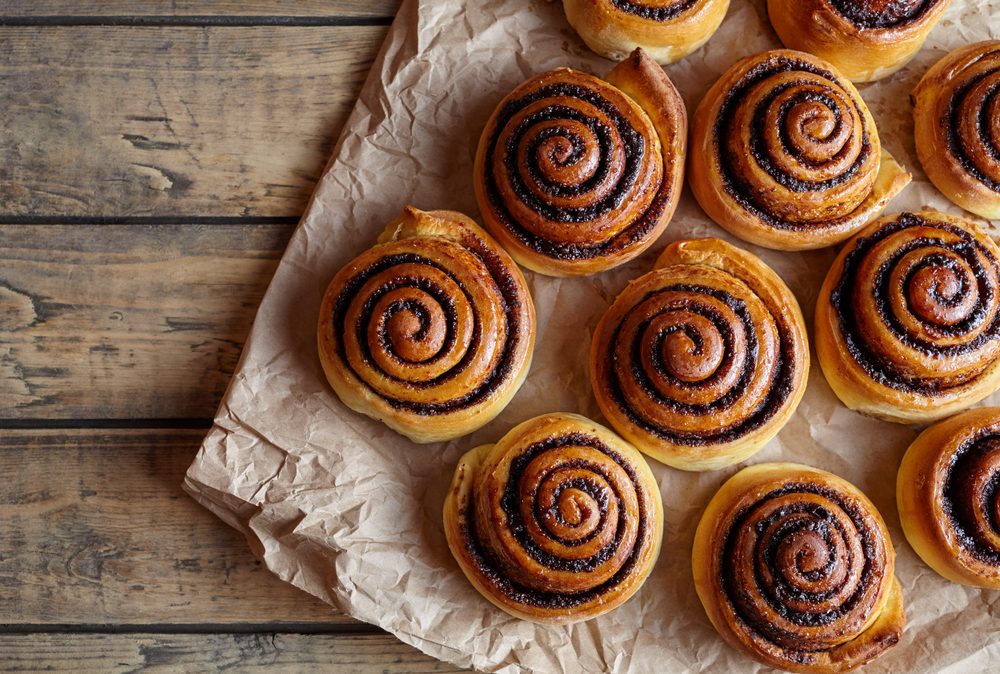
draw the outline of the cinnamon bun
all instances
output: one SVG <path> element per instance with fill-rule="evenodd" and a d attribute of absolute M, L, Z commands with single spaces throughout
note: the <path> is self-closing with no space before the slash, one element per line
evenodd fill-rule
<path fill-rule="evenodd" d="M 318 345 L 321 364 L 334 391 L 348 407 L 376 419 L 419 443 L 456 438 L 485 425 L 505 407 L 523 382 L 529 368 L 535 335 L 535 312 L 525 281 L 513 260 L 471 219 L 454 211 L 423 212 L 408 206 L 399 218 L 388 225 L 375 246 L 353 259 L 334 277 L 323 298 L 318 325 Z"/>
<path fill-rule="evenodd" d="M 540 75 L 519 86 L 501 102 L 487 124 L 479 145 L 475 166 L 475 186 L 478 203 L 488 230 L 521 265 L 540 273 L 557 276 L 588 274 L 620 265 L 648 248 L 666 227 L 676 207 L 683 181 L 687 126 L 683 101 L 662 69 L 639 49 L 602 79 L 589 74 L 564 68 Z"/>
<path fill-rule="evenodd" d="M 952 52 L 931 68 L 913 93 L 916 149 L 921 163 L 930 180 L 952 202 L 973 213 L 987 219 L 1000 219 L 1000 41 L 989 41 L 963 47 Z"/>
<path fill-rule="evenodd" d="M 896 72 L 914 57 L 951 2 L 947 0 L 768 0 L 768 13 L 772 24 L 785 47 L 812 53 L 830 62 L 853 82 L 868 82 L 882 79 Z"/>
<path fill-rule="evenodd" d="M 742 59 L 723 75 L 703 99 L 694 117 L 690 158 L 691 187 L 699 204 L 714 221 L 735 235 L 758 245 L 784 250 L 813 249 L 832 245 L 845 239 L 878 216 L 892 198 L 908 184 L 911 178 L 882 148 L 874 120 L 856 89 L 833 66 L 810 54 L 788 50 L 775 50 Z"/>
<path fill-rule="evenodd" d="M 664 516 L 657 483 L 643 457 L 634 448 L 606 428 L 573 414 L 548 414 L 519 424 L 494 445 L 479 446 L 460 460 L 444 508 L 444 526 L 449 547 L 469 581 L 487 599 L 513 616 L 536 622 L 565 624 L 586 620 L 612 610 L 628 600 L 642 585 L 659 555 Z"/>
<path fill-rule="evenodd" d="M 724 18 L 729 6 L 729 0 L 562 0 L 568 21 L 591 50 L 609 59 L 620 60 L 635 48 L 642 48 L 658 63 L 666 65 L 679 60 L 701 47 L 717 30 Z"/>
<path fill-rule="evenodd" d="M 805 326 L 797 301 L 783 281 L 757 257 L 716 238 L 675 242 L 666 249 L 651 272 L 630 283 L 605 314 L 594 333 L 589 369 L 597 403 L 613 427 L 644 453 L 671 466 L 687 470 L 711 470 L 746 459 L 773 437 L 793 414 L 805 390 L 809 365 L 809 352 Z"/>
<path fill-rule="evenodd" d="M 991 589 L 1000 589 L 1000 453 L 1000 407 L 972 409 L 926 429 L 910 446 L 902 461 L 897 478 L 897 500 L 904 533 L 917 554 L 939 574 L 957 583 Z"/>
<path fill-rule="evenodd" d="M 815 342 L 820 365 L 832 389 L 849 408 L 893 422 L 920 423 L 945 417 L 980 401 L 1000 386 L 1000 248 L 972 222 L 933 211 L 889 216 L 874 223 L 846 245 L 831 268 L 821 290 L 817 308 Z"/>
<path fill-rule="evenodd" d="M 884 521 L 872 503 L 855 486 L 830 473 L 799 464 L 773 463 L 747 467 L 728 480 L 711 500 L 696 530 L 692 561 L 696 591 L 713 625 L 727 642 L 769 666 L 794 672 L 825 673 L 846 672 L 865 664 L 899 642 L 905 622 L 901 587 L 894 574 L 895 553 Z"/>

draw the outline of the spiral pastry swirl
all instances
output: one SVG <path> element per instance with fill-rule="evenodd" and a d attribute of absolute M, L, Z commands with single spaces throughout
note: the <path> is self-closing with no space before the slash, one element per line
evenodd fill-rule
<path fill-rule="evenodd" d="M 952 0 L 768 0 L 769 17 L 783 44 L 788 48 L 807 51 L 830 62 L 849 79 L 855 82 L 868 82 L 884 78 L 897 71 L 913 58 L 923 45 L 928 35 L 950 4 Z"/>
<path fill-rule="evenodd" d="M 963 47 L 949 54 L 928 71 L 913 94 L 916 147 L 922 165 L 931 181 L 953 202 L 971 212 L 988 219 L 1000 219 L 1000 41 L 989 41 Z"/>
<path fill-rule="evenodd" d="M 728 10 L 729 0 L 563 0 L 564 8 L 569 22 L 593 51 L 607 58 L 618 61 L 636 48 L 641 48 L 659 63 L 665 65 L 679 60 L 701 47 L 717 30 Z"/>
<path fill-rule="evenodd" d="M 897 501 L 904 532 L 911 545 L 923 560 L 943 577 L 958 583 L 992 589 L 1000 589 L 1000 407 L 969 410 L 926 429 L 907 450 L 900 467 L 897 482 Z"/>
<path fill-rule="evenodd" d="M 822 368 L 834 392 L 850 408 L 891 421 L 918 422 L 941 418 L 976 403 L 1000 387 L 1000 248 L 972 222 L 933 212 L 907 213 L 879 220 L 847 244 L 833 265 L 821 290 L 816 319 L 817 351 Z"/>
<path fill-rule="evenodd" d="M 445 504 L 444 519 L 448 546 L 473 586 L 498 607 L 519 618 L 546 623 L 574 623 L 594 617 L 618 607 L 638 590 L 656 562 L 662 536 L 663 514 L 657 484 L 641 455 L 618 436 L 585 418 L 568 414 L 549 414 L 521 423 L 495 444 L 476 448 L 461 458 Z"/>
<path fill-rule="evenodd" d="M 348 407 L 379 420 L 419 443 L 455 438 L 486 424 L 504 408 L 526 377 L 532 353 L 535 330 L 535 311 L 522 274 L 506 253 L 468 217 L 452 211 L 423 212 L 408 206 L 400 218 L 389 224 L 376 245 L 347 264 L 331 281 L 321 305 L 318 332 L 319 354 L 325 373 L 336 393 Z"/>
<path fill-rule="evenodd" d="M 805 389 L 810 359 L 804 322 L 794 296 L 777 275 L 755 256 L 715 238 L 676 242 L 667 248 L 653 271 L 632 282 L 614 302 L 597 327 L 592 344 L 590 374 L 597 402 L 613 427 L 648 456 L 686 471 L 715 469 L 748 458 L 774 436 L 792 415 Z"/>
<path fill-rule="evenodd" d="M 894 575 L 894 551 L 884 521 L 870 501 L 853 485 L 830 473 L 798 464 L 778 463 L 748 467 L 726 482 L 708 505 L 695 534 L 693 565 L 696 589 L 713 625 L 726 640 L 767 665 L 795 672 L 844 672 L 865 664 L 899 641 L 905 621 L 900 586 Z"/>
<path fill-rule="evenodd" d="M 693 126 L 690 166 L 693 194 L 710 217 L 733 234 L 757 244 L 788 251 L 823 247 L 841 241 L 872 220 L 911 179 L 882 149 L 873 118 L 855 88 L 824 61 L 801 51 L 775 50 L 740 60 L 712 87 L 699 106 Z"/>
<path fill-rule="evenodd" d="M 661 68 L 638 50 L 630 58 L 617 66 L 605 80 L 577 71 L 561 69 L 540 75 L 519 86 L 502 101 L 485 128 L 476 157 L 476 194 L 487 228 L 520 264 L 540 273 L 559 276 L 586 274 L 616 266 L 640 254 L 660 235 L 674 212 L 681 189 L 686 131 L 686 112 L 678 93 Z"/>

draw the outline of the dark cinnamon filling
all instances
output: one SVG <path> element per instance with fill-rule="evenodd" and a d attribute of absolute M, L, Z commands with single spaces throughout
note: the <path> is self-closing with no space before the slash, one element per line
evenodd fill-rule
<path fill-rule="evenodd" d="M 470 240 L 464 248 L 482 260 L 501 292 L 508 330 L 502 353 L 497 365 L 479 386 L 456 398 L 438 403 L 413 402 L 379 395 L 384 400 L 394 407 L 422 415 L 442 414 L 473 406 L 488 398 L 509 379 L 516 366 L 514 359 L 522 337 L 521 315 L 524 300 L 520 296 L 516 280 L 499 257 L 487 248 Z M 361 312 L 361 319 L 356 326 L 345 325 L 345 316 L 349 307 L 367 281 L 374 276 L 400 264 L 417 264 L 429 266 L 451 276 L 447 269 L 416 252 L 385 256 L 346 282 L 335 302 L 331 318 L 335 335 L 345 334 L 347 330 L 355 330 L 365 364 L 396 382 L 402 381 L 378 367 L 371 354 L 371 346 L 367 340 L 367 331 L 377 299 L 397 287 L 416 287 L 434 297 L 443 309 L 447 322 L 444 352 L 455 343 L 455 316 L 453 299 L 443 290 L 426 279 L 400 277 L 380 288 L 366 300 Z M 407 387 L 418 390 L 432 387 L 458 375 L 466 368 L 482 338 L 478 314 L 469 294 L 458 280 L 453 278 L 469 299 L 476 317 L 470 349 L 455 367 L 435 379 L 425 382 L 403 382 Z M 351 368 L 343 339 L 336 339 L 339 359 L 349 368 L 358 380 L 367 385 L 362 376 Z M 391 353 L 392 349 L 384 333 L 379 331 L 380 347 Z"/>
<path fill-rule="evenodd" d="M 432 296 L 443 309 L 446 319 L 446 332 L 445 343 L 439 354 L 447 353 L 456 341 L 456 318 L 453 299 L 442 290 L 425 279 L 409 277 L 398 277 L 390 282 L 382 286 L 365 301 L 356 330 L 358 342 L 361 346 L 364 362 L 370 366 L 377 367 L 371 352 L 371 346 L 367 340 L 367 329 L 373 318 L 372 314 L 375 306 L 384 295 L 399 288 L 418 288 Z M 385 328 L 388 319 L 392 313 L 406 308 L 420 315 L 425 313 L 423 307 L 415 302 L 397 302 L 387 308 L 387 314 L 382 321 L 382 329 L 378 331 L 379 345 L 386 353 L 394 355 L 392 345 Z M 457 375 L 466 368 L 472 355 L 470 350 L 456 366 L 438 378 L 422 382 L 408 382 L 415 388 L 427 388 L 441 383 Z M 479 338 L 479 321 L 476 319 L 472 341 L 476 343 Z M 385 376 L 397 381 L 403 381 L 381 370 Z M 424 322 L 421 329 L 426 330 L 428 325 Z"/>
<path fill-rule="evenodd" d="M 829 0 L 832 6 L 842 15 L 858 27 L 883 29 L 899 27 L 920 21 L 933 9 L 939 4 L 941 0 Z"/>
<path fill-rule="evenodd" d="M 836 86 L 837 79 L 834 74 L 802 61 L 776 55 L 753 67 L 743 77 L 726 95 L 720 108 L 713 132 L 714 151 L 721 170 L 723 185 L 729 195 L 743 208 L 766 224 L 780 230 L 801 231 L 819 226 L 832 227 L 849 218 L 850 214 L 840 219 L 826 220 L 821 223 L 793 222 L 777 217 L 743 188 L 744 182 L 724 146 L 732 125 L 735 112 L 747 92 L 760 82 L 778 73 L 801 71 L 821 77 Z M 752 146 L 752 154 L 758 165 L 782 185 L 797 192 L 817 191 L 837 186 L 850 179 L 870 156 L 872 148 L 867 127 L 862 128 L 861 151 L 858 158 L 849 170 L 840 175 L 822 183 L 813 184 L 798 180 L 781 172 L 772 162 L 762 141 L 763 111 L 766 104 L 755 112 L 755 137 Z M 837 117 L 837 124 L 841 123 L 839 110 L 835 104 L 831 109 Z M 789 153 L 798 160 L 802 156 L 796 152 Z M 866 122 L 861 114 L 862 126 Z M 785 145 L 791 146 L 785 137 Z M 851 96 L 847 95 L 848 100 L 854 101 Z"/>
<path fill-rule="evenodd" d="M 976 165 L 966 151 L 959 134 L 960 115 L 958 111 L 969 93 L 983 80 L 996 74 L 997 68 L 974 77 L 957 88 L 950 99 L 946 116 L 942 123 L 948 130 L 947 135 L 949 150 L 966 172 L 992 191 L 1000 193 L 1000 183 L 983 173 Z M 988 92 L 979 111 L 977 119 L 977 132 L 983 148 L 996 160 L 1000 162 L 1000 140 L 993 137 L 989 112 L 992 103 L 1000 94 L 1000 80 Z"/>
<path fill-rule="evenodd" d="M 876 298 L 876 304 L 879 314 L 899 341 L 914 349 L 918 349 L 929 355 L 955 356 L 980 348 L 992 338 L 987 334 L 959 345 L 942 347 L 907 333 L 889 306 L 888 295 L 890 288 L 889 279 L 893 269 L 906 254 L 913 250 L 930 245 L 940 245 L 938 240 L 921 238 L 901 247 L 879 270 L 877 285 L 880 291 Z M 993 289 L 985 280 L 988 272 L 979 263 L 973 245 L 961 244 L 951 249 L 961 254 L 967 264 L 973 267 L 977 278 L 977 290 L 981 300 L 963 321 L 950 325 L 936 323 L 932 326 L 935 333 L 958 337 L 980 327 L 988 316 L 987 306 L 993 297 Z M 912 285 L 913 278 L 926 268 L 957 269 L 958 261 L 941 254 L 932 254 L 927 256 L 911 269 L 902 282 L 901 292 Z M 933 298 L 938 304 L 955 306 L 961 303 L 971 289 L 962 275 L 956 274 L 961 280 L 957 290 L 951 297 L 943 297 L 937 292 L 932 293 Z M 904 291 L 910 311 L 915 314 L 912 297 Z"/>
<path fill-rule="evenodd" d="M 552 180 L 541 172 L 535 163 L 529 163 L 528 168 L 532 180 L 550 195 L 557 197 L 573 197 L 592 192 L 605 178 L 609 170 L 609 164 L 606 159 L 611 141 L 609 130 L 603 125 L 599 124 L 593 129 L 597 132 L 602 150 L 600 164 L 592 177 L 580 184 L 563 184 Z M 541 131 L 529 146 L 528 157 L 537 157 L 546 141 L 552 138 L 559 138 L 570 142 L 572 151 L 562 158 L 553 157 L 553 161 L 563 166 L 572 166 L 582 158 L 586 150 L 585 141 L 578 136 L 563 129 L 551 127 Z M 516 172 L 515 158 L 516 148 L 508 146 L 507 166 L 512 175 Z M 543 204 L 534 195 L 530 195 L 533 200 L 541 204 L 543 208 L 548 208 L 548 204 Z M 516 179 L 521 183 L 521 189 L 525 189 L 518 175 Z M 567 115 L 577 114 L 573 111 Z"/>
<path fill-rule="evenodd" d="M 942 505 L 961 546 L 977 560 L 988 565 L 1000 567 L 1000 552 L 989 541 L 982 538 L 976 530 L 981 526 L 985 526 L 1000 536 L 1000 524 L 997 520 L 997 504 L 1000 499 L 1000 472 L 993 473 L 986 482 L 985 488 L 977 493 L 972 487 L 971 482 L 980 468 L 976 465 L 984 454 L 996 451 L 1000 441 L 994 430 L 985 429 L 961 445 L 952 456 L 945 476 Z M 987 514 L 986 522 L 978 522 L 971 516 L 969 499 L 977 499 L 983 513 Z"/>
<path fill-rule="evenodd" d="M 701 334 L 686 325 L 676 325 L 660 331 L 648 349 L 652 355 L 651 362 L 656 376 L 671 383 L 675 386 L 692 389 L 705 387 L 712 388 L 717 385 L 722 376 L 719 368 L 706 378 L 692 381 L 680 379 L 663 360 L 664 342 L 673 334 L 680 332 L 686 335 L 698 351 L 703 346 Z M 682 409 L 690 414 L 703 414 L 720 407 L 728 407 L 731 402 L 716 401 L 709 406 L 700 406 L 688 405 L 664 398 L 656 391 L 646 372 L 641 369 L 642 353 L 645 347 L 642 336 L 654 319 L 649 319 L 640 324 L 631 346 L 632 374 L 648 394 L 661 400 L 664 405 L 676 410 Z M 709 307 L 690 300 L 682 305 L 670 307 L 669 311 L 687 310 L 709 319 L 720 334 L 724 345 L 724 353 L 731 356 L 735 348 L 732 330 L 725 318 Z M 737 385 L 741 392 L 745 390 L 752 368 L 744 367 L 742 375 Z M 755 334 L 749 333 L 747 350 L 756 356 L 758 347 Z M 617 330 L 614 340 L 618 340 Z"/>
<path fill-rule="evenodd" d="M 806 628 L 829 625 L 865 607 L 861 604 L 872 585 L 880 583 L 885 571 L 884 566 L 876 566 L 878 545 L 875 537 L 878 533 L 868 528 L 865 515 L 854 502 L 836 491 L 819 485 L 792 483 L 769 493 L 742 510 L 734 517 L 720 551 L 719 568 L 722 574 L 722 583 L 728 601 L 741 621 L 757 635 L 765 639 L 777 628 L 772 624 L 762 624 L 759 617 L 746 610 L 745 604 L 750 596 L 747 590 L 737 585 L 734 565 L 739 563 L 734 547 L 737 532 L 751 526 L 758 535 L 774 528 L 769 545 L 764 546 L 758 540 L 752 561 L 759 594 L 774 611 L 793 624 Z M 841 605 L 825 611 L 809 612 L 791 609 L 787 604 L 789 600 L 809 604 L 818 604 L 828 601 L 844 589 L 846 581 L 834 584 L 820 592 L 804 592 L 786 584 L 776 560 L 778 547 L 786 537 L 804 529 L 811 530 L 830 547 L 828 560 L 823 567 L 811 573 L 818 578 L 828 577 L 835 566 L 844 565 L 847 569 L 859 563 L 863 564 L 857 586 Z M 834 504 L 848 516 L 860 538 L 863 560 L 856 560 L 848 553 L 847 558 L 838 558 L 833 549 L 833 535 L 845 538 L 850 535 L 828 509 L 813 503 L 793 504 L 776 510 L 762 521 L 751 521 L 752 517 L 759 507 L 770 500 L 796 493 L 815 494 Z M 771 584 L 767 583 L 761 574 L 761 568 L 771 569 Z M 792 517 L 805 514 L 805 518 Z"/>
<path fill-rule="evenodd" d="M 738 381 L 733 388 L 717 400 L 705 405 L 691 405 L 663 397 L 655 388 L 648 375 L 642 368 L 643 334 L 653 319 L 642 322 L 631 345 L 632 375 L 646 393 L 659 404 L 674 411 L 700 416 L 730 407 L 745 391 L 752 376 L 759 351 L 759 347 L 750 317 L 743 302 L 725 293 L 698 286 L 674 286 L 651 294 L 655 295 L 677 290 L 704 293 L 726 302 L 739 317 L 747 336 L 747 356 Z M 678 385 L 690 388 L 713 388 L 721 377 L 720 368 L 708 378 L 699 382 L 686 382 L 678 378 L 663 364 L 661 342 L 674 330 L 665 330 L 658 336 L 653 349 L 653 364 L 657 375 Z M 698 314 L 710 320 L 721 335 L 725 346 L 725 359 L 732 360 L 734 347 L 732 329 L 722 316 L 708 306 L 695 301 L 686 301 L 682 307 L 672 307 L 670 311 L 682 309 Z M 615 342 L 619 336 L 616 330 Z M 631 408 L 625 411 L 632 412 Z"/>
<path fill-rule="evenodd" d="M 606 176 L 610 138 L 600 122 L 566 106 L 552 105 L 531 116 L 531 124 L 522 124 L 503 149 L 505 165 L 512 180 L 509 186 L 512 192 L 522 203 L 552 221 L 573 223 L 586 222 L 618 208 L 633 187 L 645 154 L 648 150 L 646 141 L 613 104 L 598 93 L 579 85 L 557 82 L 505 104 L 498 113 L 493 133 L 488 141 L 484 165 L 485 190 L 495 216 L 510 233 L 525 246 L 550 258 L 563 260 L 586 259 L 613 254 L 631 247 L 644 239 L 656 226 L 665 211 L 671 197 L 671 185 L 665 170 L 656 195 L 646 212 L 615 236 L 607 240 L 589 245 L 554 242 L 539 236 L 522 226 L 506 207 L 501 196 L 493 166 L 499 136 L 515 115 L 529 105 L 545 98 L 565 97 L 583 100 L 598 108 L 614 125 L 625 151 L 626 161 L 623 175 L 607 198 L 598 203 L 574 209 L 561 209 L 544 202 L 528 189 L 519 173 L 516 160 L 516 148 L 523 138 L 523 132 L 539 121 L 569 119 L 585 124 L 598 138 L 608 138 L 601 142 L 601 162 L 597 173 Z M 550 182 L 547 189 L 553 194 L 579 196 L 598 183 L 595 177 L 578 187 L 553 186 Z M 530 176 L 545 185 L 546 181 L 534 164 L 529 163 Z M 572 143 L 571 134 L 566 135 Z"/>
<path fill-rule="evenodd" d="M 613 141 L 610 130 L 603 124 L 571 108 L 553 105 L 525 118 L 510 137 L 505 149 L 505 164 L 511 180 L 510 187 L 521 202 L 551 221 L 574 223 L 586 222 L 619 208 L 636 180 L 645 151 L 645 142 L 641 135 L 629 125 L 625 128 L 619 128 L 627 151 L 626 168 L 614 191 L 602 201 L 579 208 L 560 208 L 541 200 L 527 186 L 518 171 L 517 148 L 526 133 L 538 122 L 553 119 L 577 121 L 589 127 L 599 141 L 601 159 L 597 171 L 590 179 L 578 185 L 563 186 L 550 182 L 538 169 L 536 163 L 528 162 L 527 169 L 532 179 L 545 187 L 549 193 L 555 196 L 576 196 L 593 191 L 607 177 Z M 537 148 L 543 141 L 556 135 L 570 139 L 574 144 L 574 152 L 579 144 L 579 139 L 558 128 L 551 127 L 542 131 L 532 143 L 533 152 L 529 152 L 529 157 L 537 153 Z"/>
<path fill-rule="evenodd" d="M 634 0 L 612 0 L 613 5 L 621 10 L 640 17 L 654 21 L 666 21 L 677 17 L 692 8 L 699 0 L 677 0 L 668 6 L 653 6 Z"/>
<path fill-rule="evenodd" d="M 591 589 L 575 593 L 543 592 L 515 583 L 503 572 L 501 564 L 487 548 L 480 544 L 477 527 L 474 498 L 470 498 L 460 526 L 460 532 L 465 545 L 482 577 L 497 591 L 517 603 L 545 609 L 571 608 L 590 602 L 616 587 L 630 576 L 650 545 L 651 537 L 647 531 L 650 504 L 646 502 L 643 490 L 637 488 L 638 517 L 637 536 L 634 548 L 619 570 L 607 581 Z M 581 446 L 595 449 L 608 457 L 624 470 L 633 484 L 638 484 L 638 477 L 630 464 L 612 449 L 596 438 L 582 433 L 571 433 L 552 437 L 529 447 L 512 462 L 505 491 L 502 500 L 502 507 L 512 531 L 523 548 L 534 560 L 550 568 L 565 571 L 587 572 L 605 561 L 615 552 L 621 541 L 615 540 L 590 559 L 572 560 L 557 558 L 542 551 L 528 536 L 520 511 L 519 483 L 528 464 L 542 453 L 565 447 Z M 623 530 L 624 518 L 629 517 L 624 507 L 619 507 L 618 532 Z M 581 462 L 577 467 L 595 469 L 599 467 Z M 599 501 L 603 519 L 608 503 Z"/>
<path fill-rule="evenodd" d="M 781 171 L 772 161 L 765 145 L 765 126 L 767 109 L 779 95 L 788 89 L 804 83 L 793 82 L 777 88 L 758 106 L 754 119 L 753 157 L 760 167 L 778 183 L 789 190 L 800 193 L 832 189 L 848 181 L 857 173 L 867 160 L 871 150 L 870 145 L 865 145 L 852 165 L 845 171 L 825 181 L 813 182 L 800 180 Z M 819 102 L 833 112 L 836 120 L 836 125 L 829 135 L 836 136 L 843 126 L 842 113 L 836 102 L 832 97 L 811 91 L 804 91 L 785 102 L 781 107 L 779 116 L 782 121 L 780 131 L 783 151 L 797 161 L 816 169 L 821 165 L 810 161 L 794 148 L 788 134 L 788 126 L 784 122 L 790 109 L 796 105 L 808 101 Z M 830 160 L 835 161 L 850 149 L 848 145 Z"/>
<path fill-rule="evenodd" d="M 608 505 L 609 501 L 607 493 L 591 480 L 585 479 L 574 479 L 561 483 L 553 493 L 552 500 L 558 504 L 561 494 L 568 489 L 575 489 L 587 494 L 599 505 L 600 519 L 593 531 L 586 535 L 572 540 L 559 536 L 551 535 L 552 539 L 563 545 L 570 547 L 581 546 L 589 542 L 599 535 L 607 524 Z M 600 471 L 586 462 L 576 461 L 563 463 L 563 467 L 593 470 L 597 475 Z M 558 507 L 551 507 L 551 511 L 556 520 L 563 524 L 569 524 Z M 535 514 L 541 519 L 546 513 L 539 511 Z M 621 520 L 617 523 L 621 525 Z M 605 561 L 606 557 L 600 561 Z M 586 567 L 581 567 L 586 571 Z"/>
<path fill-rule="evenodd" d="M 779 318 L 775 317 L 781 342 L 778 357 L 777 373 L 767 395 L 756 409 L 750 411 L 742 422 L 709 434 L 685 433 L 662 427 L 639 415 L 629 402 L 616 372 L 616 346 L 620 339 L 621 325 L 616 326 L 606 356 L 613 364 L 608 368 L 609 378 L 605 387 L 618 408 L 634 424 L 654 436 L 678 444 L 697 446 L 730 442 L 758 429 L 779 411 L 790 395 L 795 371 L 795 345 L 789 337 L 790 331 Z M 747 341 L 746 359 L 738 380 L 731 390 L 711 403 L 703 405 L 691 405 L 663 397 L 641 369 L 641 336 L 652 319 L 644 323 L 632 345 L 632 375 L 649 397 L 667 409 L 689 415 L 706 415 L 728 408 L 743 395 L 753 375 L 760 348 L 755 327 L 743 301 L 727 293 L 702 286 L 678 285 L 660 289 L 645 296 L 636 304 L 641 304 L 651 297 L 673 291 L 704 293 L 724 303 L 736 314 L 743 325 Z M 725 345 L 725 358 L 731 361 L 733 345 L 732 329 L 724 319 L 709 307 L 692 301 L 686 308 L 709 319 L 721 334 Z M 672 375 L 665 366 L 657 367 L 656 374 L 669 379 L 680 386 L 695 387 L 711 387 L 721 375 L 715 374 L 700 382 L 684 382 Z M 654 353 L 654 362 L 658 362 L 661 349 L 657 347 Z"/>
<path fill-rule="evenodd" d="M 932 326 L 935 331 L 947 334 L 960 335 L 980 326 L 990 317 L 988 308 L 995 298 L 989 279 L 1000 275 L 1000 262 L 968 232 L 947 223 L 928 221 L 912 213 L 902 213 L 897 220 L 868 236 L 858 239 L 845 258 L 842 275 L 830 295 L 831 306 L 838 319 L 845 343 L 851 356 L 867 375 L 880 384 L 899 390 L 934 396 L 942 391 L 942 382 L 916 378 L 901 371 L 869 348 L 857 322 L 853 301 L 859 268 L 866 257 L 879 242 L 906 228 L 921 226 L 932 227 L 959 237 L 962 242 L 947 249 L 965 262 L 974 274 L 979 294 L 979 303 L 965 320 L 951 326 L 936 324 Z M 875 285 L 876 294 L 872 300 L 881 319 L 900 343 L 923 353 L 929 358 L 944 358 L 965 354 L 980 349 L 991 341 L 1000 338 L 1000 315 L 993 316 L 991 325 L 977 337 L 966 342 L 947 347 L 941 347 L 908 333 L 893 314 L 890 303 L 890 276 L 897 262 L 910 251 L 929 244 L 942 249 L 946 244 L 940 240 L 921 238 L 902 246 L 880 270 Z M 958 292 L 946 301 L 957 303 L 971 289 L 963 283 Z M 921 262 L 913 272 L 943 259 L 941 255 L 931 255 Z M 980 256 L 991 264 L 986 268 L 980 263 Z"/>

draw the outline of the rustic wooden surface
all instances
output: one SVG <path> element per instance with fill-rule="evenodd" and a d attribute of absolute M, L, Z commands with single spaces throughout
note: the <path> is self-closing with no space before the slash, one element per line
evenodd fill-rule
<path fill-rule="evenodd" d="M 241 671 L 446 672 L 457 671 L 279 581 L 261 566 L 240 536 L 186 497 L 179 485 L 235 366 L 257 305 L 385 35 L 400 0 L 324 0 L 282 1 L 106 0 L 96 4 L 55 0 L 7 0 L 0 4 L 0 358 L 0 475 L 0 671 L 112 672 L 159 671 Z"/>
<path fill-rule="evenodd" d="M 293 225 L 257 224 L 209 225 L 160 224 L 105 225 L 81 224 L 73 225 L 6 225 L 0 238 L 0 326 L 4 336 L 0 346 L 0 417 L 23 419 L 150 419 L 209 418 L 226 388 L 257 307 L 290 234 Z"/>
<path fill-rule="evenodd" d="M 330 154 L 388 26 L 173 26 L 33 25 L 3 26 L 0 21 L 0 129 L 0 186 L 0 214 L 49 222 L 65 216 L 297 216 Z"/>

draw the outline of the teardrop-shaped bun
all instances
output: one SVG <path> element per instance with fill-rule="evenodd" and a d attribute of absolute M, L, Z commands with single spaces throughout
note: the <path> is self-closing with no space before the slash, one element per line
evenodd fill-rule
<path fill-rule="evenodd" d="M 495 605 L 514 616 L 535 622 L 564 624 L 587 620 L 619 607 L 641 587 L 657 559 L 662 537 L 663 509 L 656 481 L 640 452 L 610 431 L 586 418 L 570 414 L 547 414 L 519 424 L 496 443 L 471 450 L 459 462 L 444 508 L 445 533 L 451 552 L 474 587 Z"/>
<path fill-rule="evenodd" d="M 419 443 L 460 437 L 484 425 L 501 412 L 523 382 L 530 364 L 535 332 L 535 312 L 524 278 L 512 259 L 469 217 L 450 211 L 423 212 L 408 206 L 400 217 L 386 227 L 377 244 L 347 264 L 331 281 L 321 306 L 318 330 L 319 355 L 325 373 L 336 394 L 348 407 L 376 419 Z"/>
<path fill-rule="evenodd" d="M 709 502 L 696 531 L 692 562 L 696 590 L 713 625 L 728 642 L 768 666 L 795 672 L 825 673 L 846 672 L 865 664 L 899 642 L 905 622 L 901 588 L 894 574 L 895 553 L 885 523 L 873 504 L 857 488 L 836 475 L 800 464 L 772 463 L 748 467 L 729 479 Z"/>
<path fill-rule="evenodd" d="M 847 238 L 878 216 L 888 203 L 912 179 L 881 147 L 875 122 L 857 90 L 832 65 L 810 54 L 788 50 L 775 50 L 742 59 L 726 72 L 705 96 L 694 115 L 690 160 L 691 187 L 697 200 L 709 216 L 729 232 L 755 244 L 783 250 L 802 250 L 829 246 Z"/>
<path fill-rule="evenodd" d="M 638 49 L 603 80 L 589 74 L 564 68 L 533 77 L 503 99 L 485 127 L 479 146 L 475 166 L 476 197 L 488 230 L 522 266 L 544 274 L 559 276 L 588 274 L 614 267 L 634 258 L 651 245 L 665 229 L 677 205 L 683 180 L 687 125 L 684 103 L 662 69 Z"/>

